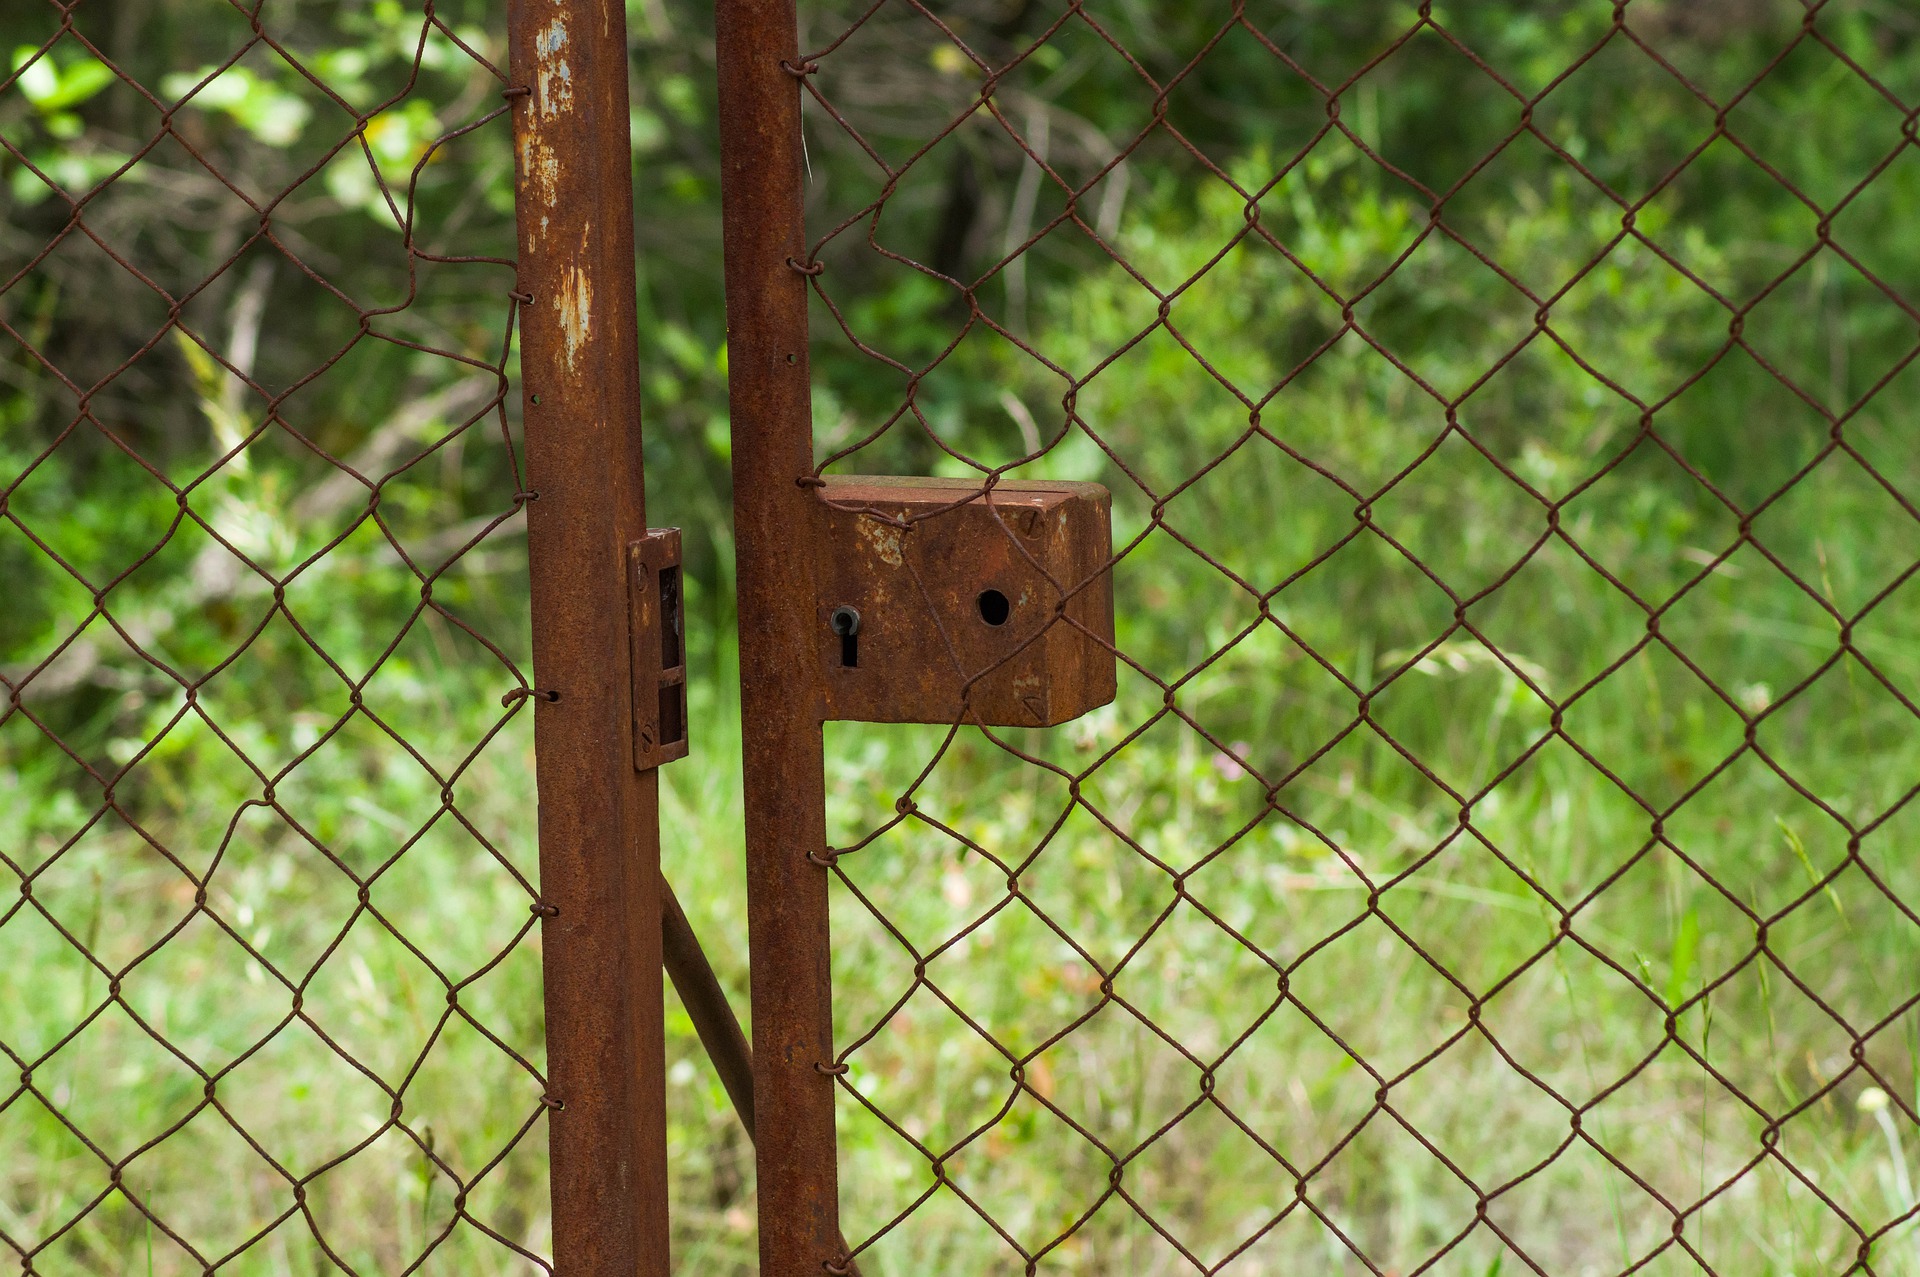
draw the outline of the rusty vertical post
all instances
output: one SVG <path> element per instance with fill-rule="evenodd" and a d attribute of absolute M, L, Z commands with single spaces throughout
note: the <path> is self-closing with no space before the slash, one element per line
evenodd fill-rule
<path fill-rule="evenodd" d="M 554 1260 L 560 1277 L 663 1277 L 668 1271 L 657 773 L 634 770 L 624 548 L 644 534 L 625 16 L 622 0 L 510 0 L 508 8 L 515 125 L 524 395 L 531 572 L 540 856 L 548 1061 Z"/>
<path fill-rule="evenodd" d="M 796 16 L 793 0 L 715 0 L 738 584 L 761 1271 L 764 1277 L 816 1277 L 844 1251 L 839 1237 L 833 1079 L 819 1068 L 832 1060 L 827 871 L 815 856 L 825 849 L 822 701 L 812 650 L 815 607 L 811 534 L 819 517 L 814 498 L 796 482 L 812 470 L 806 278 L 790 264 L 805 255 L 800 103 Z"/>

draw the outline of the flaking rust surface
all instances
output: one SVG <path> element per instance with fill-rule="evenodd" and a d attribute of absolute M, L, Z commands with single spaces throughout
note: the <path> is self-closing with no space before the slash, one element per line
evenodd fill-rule
<path fill-rule="evenodd" d="M 536 61 L 531 95 L 533 111 L 520 135 L 523 219 L 532 213 L 530 240 L 535 248 L 552 248 L 546 241 L 553 233 L 562 182 L 560 159 L 550 139 L 578 124 L 573 68 L 569 59 L 570 34 L 565 14 L 557 14 L 536 32 L 534 42 Z M 569 372 L 577 372 L 582 351 L 588 347 L 592 336 L 593 308 L 592 275 L 580 257 L 593 232 L 591 217 L 583 217 L 574 232 L 582 249 L 571 254 L 575 260 L 561 267 L 551 298 L 562 339 L 562 353 Z"/>

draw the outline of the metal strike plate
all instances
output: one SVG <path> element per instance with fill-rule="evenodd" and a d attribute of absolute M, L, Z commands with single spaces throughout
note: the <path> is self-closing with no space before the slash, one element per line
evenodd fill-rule
<path fill-rule="evenodd" d="M 636 770 L 647 770 L 686 756 L 689 751 L 680 529 L 650 529 L 644 538 L 628 546 L 634 762 Z"/>
<path fill-rule="evenodd" d="M 1116 693 L 1109 492 L 1098 484 L 1007 480 L 982 496 L 977 480 L 829 475 L 817 492 L 825 508 L 817 644 L 829 721 L 972 723 L 1039 728 L 1064 723 L 1112 700 Z"/>

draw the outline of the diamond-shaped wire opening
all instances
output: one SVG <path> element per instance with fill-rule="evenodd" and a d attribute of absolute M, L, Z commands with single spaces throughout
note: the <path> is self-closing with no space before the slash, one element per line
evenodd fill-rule
<path fill-rule="evenodd" d="M 1577 358 L 1598 381 L 1643 409 L 1651 409 L 1680 394 L 1704 371 L 1713 357 L 1727 344 L 1735 317 L 1730 303 L 1719 300 L 1640 238 L 1624 234 L 1553 298 L 1546 331 Z"/>
<path fill-rule="evenodd" d="M 1598 1146 L 1672 1213 L 1690 1221 L 1728 1185 L 1745 1178 L 1749 1165 L 1761 1158 L 1761 1135 L 1767 1121 L 1690 1053 L 1673 1044 L 1600 1102 L 1586 1119 Z M 1604 1137 L 1596 1133 L 1603 1122 L 1608 1130 Z M 1700 1058 L 1712 1059 L 1710 1048 Z"/>
<path fill-rule="evenodd" d="M 1673 1215 L 1648 1188 L 1601 1151 L 1606 1137 L 1594 1131 L 1591 1118 L 1584 1118 L 1577 1130 L 1569 1119 L 1559 1122 L 1559 1137 L 1564 1145 L 1542 1166 L 1503 1185 L 1488 1206 L 1488 1219 L 1518 1255 L 1551 1272 L 1559 1265 L 1584 1262 L 1623 1272 L 1651 1260 L 1647 1272 L 1699 1272 L 1684 1256 L 1671 1255 Z M 1577 1219 L 1568 1218 L 1569 1206 L 1578 1202 Z"/>
<path fill-rule="evenodd" d="M 1362 1253 L 1411 1269 L 1448 1252 L 1472 1231 L 1476 1206 L 1476 1192 L 1428 1146 L 1383 1108 L 1351 1133 L 1332 1158 L 1309 1177 L 1307 1197 L 1321 1206 Z M 1378 1184 L 1383 1199 L 1363 1212 L 1352 1207 L 1370 1182 Z M 1395 1168 L 1395 1174 L 1383 1184 L 1378 1179 L 1385 1168 Z"/>
<path fill-rule="evenodd" d="M 1570 1132 L 1566 1111 L 1533 1083 L 1505 1062 L 1483 1035 L 1474 1030 L 1391 1088 L 1392 1111 L 1409 1127 L 1420 1133 L 1455 1170 L 1490 1197 L 1548 1164 L 1565 1151 Z M 1501 1128 L 1502 1140 L 1487 1141 L 1483 1126 L 1490 1120 Z"/>
<path fill-rule="evenodd" d="M 1447 433 L 1410 469 L 1370 503 L 1370 524 L 1375 531 L 1458 597 L 1473 597 L 1486 592 L 1518 568 L 1531 550 L 1549 536 L 1546 505 L 1525 490 L 1461 434 Z M 1464 499 L 1489 512 L 1492 527 L 1464 529 L 1452 524 L 1446 513 Z"/>
<path fill-rule="evenodd" d="M 1230 1113 L 1211 1102 L 1202 1102 L 1161 1138 L 1129 1161 L 1121 1184 L 1127 1200 L 1145 1221 L 1204 1269 L 1217 1269 L 1265 1228 L 1271 1219 L 1274 1183 L 1286 1181 L 1287 1172 Z M 1237 1169 L 1232 1177 L 1221 1173 L 1229 1166 Z"/>
<path fill-rule="evenodd" d="M 1278 965 L 1201 906 L 1184 901 L 1166 916 L 1114 980 L 1114 994 L 1127 1009 L 1149 1021 L 1206 1069 L 1227 1056 L 1256 1027 L 1265 1009 L 1242 992 L 1277 983 Z"/>
<path fill-rule="evenodd" d="M 1023 1091 L 1009 1103 L 1003 1116 L 977 1140 L 955 1154 L 945 1166 L 953 1188 L 998 1231 L 1012 1238 L 1014 1244 L 1031 1255 L 1055 1244 L 1106 1197 L 1108 1158 L 1035 1095 Z M 1051 1175 L 1050 1166 L 1063 1163 L 1074 1169 L 1072 1175 Z"/>
<path fill-rule="evenodd" d="M 1717 853 L 1717 841 L 1700 840 L 1705 845 L 1701 861 L 1694 861 L 1687 854 L 1692 841 L 1678 830 L 1667 830 L 1665 839 L 1629 860 L 1580 908 L 1574 931 L 1590 952 L 1639 984 L 1655 1002 L 1678 1013 L 1706 982 L 1744 957 L 1752 948 L 1756 927 L 1748 893 L 1735 890 L 1750 886 L 1727 858 Z M 1637 907 L 1651 892 L 1665 906 L 1658 910 Z M 1716 870 L 1736 869 L 1728 881 L 1703 876 Z M 1807 888 L 1804 879 L 1795 886 L 1803 893 Z"/>
<path fill-rule="evenodd" d="M 1879 1234 L 1868 1248 L 1869 1262 L 1881 1264 L 1911 1245 L 1911 1226 L 1894 1222 L 1912 1207 L 1893 1207 L 1883 1199 L 1869 1207 L 1845 1187 L 1832 1184 L 1832 1174 L 1818 1181 L 1794 1173 L 1768 1158 L 1738 1178 L 1687 1221 L 1686 1244 L 1711 1271 L 1730 1271 L 1742 1266 L 1778 1262 L 1777 1255 L 1802 1264 L 1843 1267 L 1855 1261 L 1861 1251 L 1861 1234 Z M 1762 1209 L 1773 1225 L 1762 1235 L 1734 1222 L 1747 1217 Z"/>
<path fill-rule="evenodd" d="M 1552 143 L 1529 129 L 1510 140 L 1465 175 L 1446 200 L 1438 231 L 1462 246 L 1485 256 L 1512 285 L 1542 302 L 1553 298 L 1582 271 L 1620 231 L 1621 208 L 1604 190 L 1570 170 Z M 1541 208 L 1553 210 L 1550 219 L 1537 216 Z"/>
<path fill-rule="evenodd" d="M 1625 205 L 1642 201 L 1714 135 L 1715 110 L 1688 80 L 1633 38 L 1631 21 L 1624 30 L 1610 34 L 1591 55 L 1565 67 L 1538 101 L 1534 114 L 1534 130 L 1569 161 L 1570 166 Z"/>
<path fill-rule="evenodd" d="M 256 1237 L 298 1208 L 293 1184 L 254 1150 L 247 1140 L 210 1105 L 179 1130 L 132 1161 L 123 1172 L 123 1192 L 151 1214 L 156 1228 L 171 1233 L 181 1244 L 210 1261 L 239 1253 L 252 1245 Z M 212 1209 L 201 1180 L 207 1166 L 217 1166 L 237 1180 L 240 1190 L 226 1210 Z"/>
<path fill-rule="evenodd" d="M 1390 1080 L 1413 1068 L 1463 1030 L 1457 1009 L 1464 998 L 1457 986 L 1420 957 L 1379 918 L 1370 916 L 1320 946 L 1289 974 L 1289 997 L 1376 1078 Z M 1341 995 L 1359 968 L 1377 973 L 1365 998 Z"/>
<path fill-rule="evenodd" d="M 1370 154 L 1372 162 L 1429 198 L 1446 196 L 1522 128 L 1521 95 L 1469 45 L 1441 24 L 1420 26 L 1398 41 L 1386 57 L 1373 60 L 1362 74 L 1342 86 L 1343 124 L 1351 111 L 1350 132 Z M 1435 137 L 1418 128 L 1387 140 L 1380 131 L 1381 116 L 1417 120 L 1432 116 L 1440 100 L 1461 113 L 1462 124 Z"/>

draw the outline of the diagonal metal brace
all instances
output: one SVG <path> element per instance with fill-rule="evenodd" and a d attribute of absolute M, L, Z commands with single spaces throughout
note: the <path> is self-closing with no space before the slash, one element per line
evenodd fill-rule
<path fill-rule="evenodd" d="M 717 976 L 669 882 L 661 880 L 663 963 L 750 1140 L 756 1137 L 751 1046 Z M 849 1257 L 847 1272 L 858 1277 L 859 1265 Z M 842 1253 L 852 1252 L 842 1237 Z"/>
<path fill-rule="evenodd" d="M 731 1101 L 750 1140 L 755 1132 L 752 1055 L 750 1045 L 718 978 L 671 887 L 662 876 L 662 945 L 664 966 Z"/>

